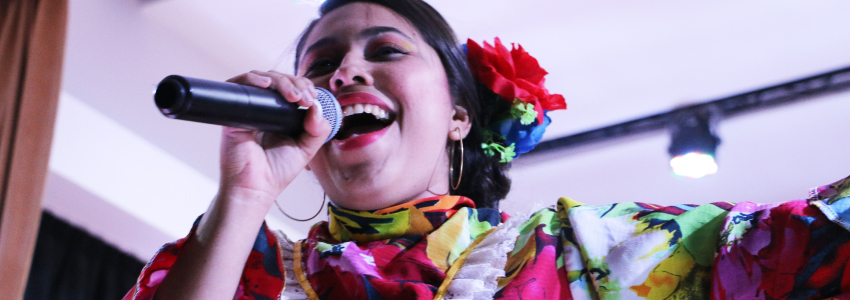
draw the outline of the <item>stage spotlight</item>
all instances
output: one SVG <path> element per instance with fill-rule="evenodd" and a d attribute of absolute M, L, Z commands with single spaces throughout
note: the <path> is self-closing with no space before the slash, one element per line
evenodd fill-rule
<path fill-rule="evenodd" d="M 715 152 L 720 140 L 712 131 L 712 113 L 707 111 L 689 111 L 685 110 L 674 115 L 671 126 L 671 144 L 668 150 L 671 157 L 670 164 L 675 175 L 697 178 L 716 173 L 718 169 L 715 159 Z"/>

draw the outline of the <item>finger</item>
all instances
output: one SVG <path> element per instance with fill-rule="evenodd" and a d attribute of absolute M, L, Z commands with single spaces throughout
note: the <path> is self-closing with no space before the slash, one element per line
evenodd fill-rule
<path fill-rule="evenodd" d="M 277 90 L 288 102 L 298 102 L 303 99 L 303 95 L 301 91 L 295 87 L 291 76 L 279 73 L 266 72 L 265 74 L 272 78 L 272 82 L 270 88 Z"/>
<path fill-rule="evenodd" d="M 310 107 L 313 103 L 317 97 L 317 93 L 311 81 L 305 78 L 295 78 L 293 81 L 295 87 L 302 91 L 304 97 L 300 102 L 299 100 L 299 105 L 306 107 Z"/>
<path fill-rule="evenodd" d="M 234 142 L 238 144 L 252 141 L 260 146 L 264 149 L 275 147 L 282 143 L 286 142 L 292 138 L 272 133 L 232 127 L 223 126 L 223 137 L 227 139 L 230 142 Z"/>
<path fill-rule="evenodd" d="M 272 81 L 271 77 L 256 73 L 255 74 L 256 70 L 251 72 L 242 74 L 232 78 L 228 79 L 227 82 L 231 82 L 245 85 L 249 85 L 264 88 L 268 88 Z"/>
<path fill-rule="evenodd" d="M 238 152 L 239 145 L 244 145 L 257 144 L 257 132 L 243 129 L 224 126 L 222 130 L 220 154 L 221 159 L 228 157 L 232 157 L 231 154 Z"/>
<path fill-rule="evenodd" d="M 258 132 L 253 130 L 223 126 L 222 127 L 222 131 L 223 137 L 239 142 L 242 142 L 255 139 Z"/>
<path fill-rule="evenodd" d="M 263 149 L 267 149 L 274 148 L 278 147 L 292 140 L 290 137 L 282 136 L 281 135 L 267 132 L 260 132 L 257 136 L 257 140 Z"/>
<path fill-rule="evenodd" d="M 298 77 L 281 73 L 274 70 L 272 70 L 267 73 L 284 78 L 288 78 L 293 85 L 293 88 L 297 90 L 301 94 L 301 98 L 297 102 L 299 106 L 307 107 L 311 106 L 317 96 L 314 94 L 313 89 L 314 90 L 312 82 L 302 77 Z M 294 100 L 290 100 L 290 102 L 295 102 Z"/>
<path fill-rule="evenodd" d="M 240 83 L 245 81 L 246 73 L 244 73 L 233 77 L 226 80 L 226 82 L 236 83 Z"/>
<path fill-rule="evenodd" d="M 305 117 L 304 128 L 305 131 L 300 135 L 301 147 L 313 154 L 318 151 L 327 139 L 331 132 L 330 124 L 322 115 L 321 111 L 318 105 L 314 105 L 309 108 Z"/>

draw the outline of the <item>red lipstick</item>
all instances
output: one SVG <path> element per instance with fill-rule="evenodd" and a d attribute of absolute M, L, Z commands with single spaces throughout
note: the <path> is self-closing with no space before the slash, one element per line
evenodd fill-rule
<path fill-rule="evenodd" d="M 332 140 L 333 145 L 344 151 L 349 151 L 359 149 L 368 146 L 381 138 L 387 131 L 390 126 L 389 125 L 379 130 L 351 137 L 341 140 Z M 353 92 L 343 94 L 336 98 L 341 106 L 344 107 L 357 104 L 368 104 L 377 106 L 391 114 L 392 111 L 387 104 L 380 98 L 372 94 L 365 92 Z"/>
<path fill-rule="evenodd" d="M 390 126 L 387 126 L 380 130 L 348 138 L 344 140 L 337 140 L 335 139 L 331 140 L 332 144 L 338 148 L 343 151 L 349 151 L 359 149 L 367 146 L 373 143 L 382 137 L 386 132 Z"/>

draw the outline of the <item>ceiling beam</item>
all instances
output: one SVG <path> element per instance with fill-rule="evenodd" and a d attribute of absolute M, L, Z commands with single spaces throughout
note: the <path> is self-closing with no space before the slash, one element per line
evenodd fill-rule
<path fill-rule="evenodd" d="M 676 117 L 684 114 L 696 112 L 711 112 L 718 119 L 727 118 L 747 113 L 809 99 L 826 94 L 835 93 L 850 88 L 850 67 L 836 70 L 776 85 L 711 101 L 685 106 L 657 114 L 579 133 L 549 140 L 540 143 L 531 151 L 523 155 L 520 159 L 547 154 L 619 138 L 666 129 Z"/>

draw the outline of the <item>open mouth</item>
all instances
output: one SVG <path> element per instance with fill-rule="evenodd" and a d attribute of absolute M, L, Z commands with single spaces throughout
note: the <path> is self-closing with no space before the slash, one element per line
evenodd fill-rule
<path fill-rule="evenodd" d="M 390 125 L 394 120 L 394 115 L 391 113 L 376 105 L 359 103 L 357 104 L 346 105 L 342 108 L 343 112 L 343 118 L 341 127 L 334 139 L 338 140 L 342 140 L 378 131 Z"/>

